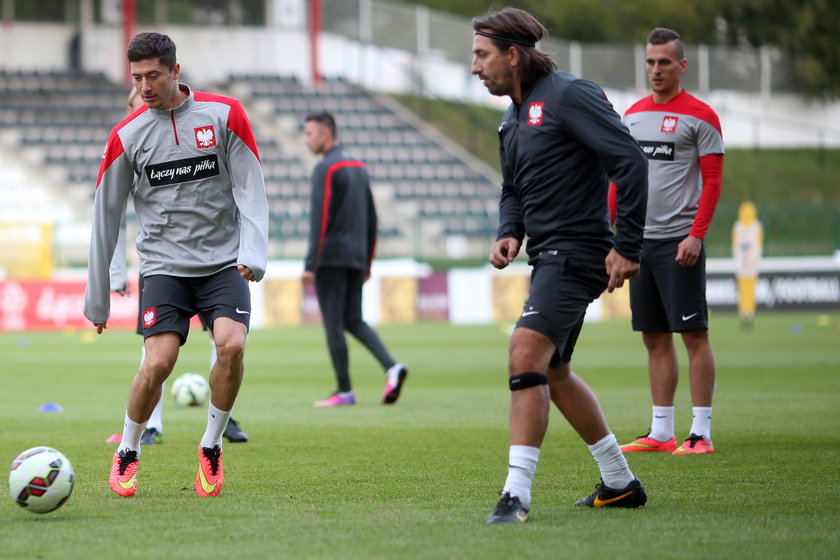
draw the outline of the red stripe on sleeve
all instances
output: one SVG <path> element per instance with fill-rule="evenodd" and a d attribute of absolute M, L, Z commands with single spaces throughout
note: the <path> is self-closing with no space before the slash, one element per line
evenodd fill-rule
<path fill-rule="evenodd" d="M 722 185 L 723 154 L 709 154 L 699 157 L 701 175 L 703 180 L 703 186 L 698 205 L 698 212 L 689 235 L 700 239 L 704 239 L 709 226 L 712 220 L 721 193 Z"/>
<path fill-rule="evenodd" d="M 231 108 L 228 119 L 228 128 L 242 140 L 254 154 L 259 162 L 260 158 L 254 133 L 246 114 L 240 103 L 236 102 Z"/>
<path fill-rule="evenodd" d="M 318 254 L 320 255 L 325 238 L 329 220 L 329 212 L 332 190 L 333 175 L 338 170 L 347 167 L 365 168 L 364 163 L 360 161 L 349 160 L 345 160 L 334 163 L 330 166 L 326 172 L 324 192 L 324 198 L 322 208 L 321 222 L 318 245 Z"/>
<path fill-rule="evenodd" d="M 116 129 L 113 129 L 107 142 L 105 151 L 103 155 L 98 174 L 96 184 L 96 188 L 99 188 L 103 175 L 106 170 L 118 157 L 124 153 L 124 148 Z"/>
<path fill-rule="evenodd" d="M 195 91 L 194 98 L 197 102 L 213 102 L 228 105 L 230 109 L 228 117 L 227 127 L 243 141 L 260 161 L 260 158 L 254 133 L 244 109 L 241 104 L 237 99 L 231 97 L 204 92 Z"/>
<path fill-rule="evenodd" d="M 617 186 L 614 182 L 610 182 L 609 186 L 608 195 L 608 203 L 610 218 L 610 224 L 613 225 L 615 224 L 617 213 Z"/>

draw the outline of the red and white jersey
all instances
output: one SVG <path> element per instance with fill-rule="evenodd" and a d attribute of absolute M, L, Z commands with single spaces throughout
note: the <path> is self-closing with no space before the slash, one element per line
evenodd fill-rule
<path fill-rule="evenodd" d="M 104 323 L 110 315 L 110 282 L 109 271 L 128 197 L 132 193 L 139 231 L 136 244 L 143 277 L 159 274 L 186 277 L 209 276 L 227 268 L 241 264 L 251 268 L 257 280 L 262 278 L 266 269 L 268 238 L 268 209 L 263 175 L 253 131 L 241 103 L 233 98 L 190 90 L 184 83 L 179 85 L 188 97 L 178 107 L 164 110 L 143 107 L 127 117 L 111 131 L 100 166 L 94 203 L 88 277 L 84 313 L 93 323 Z"/>
<path fill-rule="evenodd" d="M 697 214 L 703 183 L 701 175 L 699 157 L 711 154 L 724 154 L 724 145 L 718 116 L 709 106 L 686 92 L 682 91 L 666 104 L 655 104 L 652 95 L 637 102 L 626 111 L 624 121 L 633 137 L 637 140 L 648 159 L 648 175 L 649 179 L 647 211 L 644 238 L 661 239 L 688 235 Z"/>

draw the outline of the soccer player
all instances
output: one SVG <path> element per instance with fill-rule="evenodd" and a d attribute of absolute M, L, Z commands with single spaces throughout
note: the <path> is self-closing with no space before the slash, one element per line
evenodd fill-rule
<path fill-rule="evenodd" d="M 549 56 L 535 47 L 548 33 L 530 13 L 509 7 L 473 20 L 472 74 L 477 75 L 492 95 L 509 96 L 512 102 L 499 125 L 502 186 L 499 229 L 488 259 L 493 266 L 502 270 L 517 257 L 526 234 L 529 263 L 533 266 L 530 291 L 510 340 L 508 370 L 511 395 L 508 475 L 499 500 L 487 523 L 525 522 L 529 518 L 532 482 L 548 423 L 551 401 L 555 404 L 590 449 L 603 478 L 594 493 L 576 502 L 575 506 L 636 508 L 647 503 L 645 486 L 632 474 L 592 390 L 571 369 L 572 353 L 582 327 L 587 306 L 606 289 L 612 291 L 638 272 L 647 190 L 647 165 L 643 154 L 598 86 L 558 70 Z M 610 229 L 607 201 L 608 176 L 620 184 L 617 234 Z"/>
<path fill-rule="evenodd" d="M 362 318 L 362 285 L 369 279 L 376 241 L 377 216 L 367 171 L 363 163 L 352 158 L 337 140 L 335 119 L 329 112 L 306 114 L 304 133 L 306 145 L 311 152 L 325 156 L 313 169 L 311 193 L 309 244 L 302 277 L 304 284 L 314 284 L 323 319 L 327 342 L 338 386 L 336 392 L 326 399 L 314 403 L 314 407 L 326 407 L 352 405 L 356 403 L 350 379 L 348 354 L 345 331 L 349 331 L 375 358 L 385 370 L 386 385 L 382 400 L 383 405 L 397 402 L 408 372 L 406 366 L 394 360 L 375 331 Z"/>
<path fill-rule="evenodd" d="M 176 61 L 176 46 L 168 36 L 156 33 L 138 33 L 129 44 L 127 54 L 131 76 L 147 109 L 132 113 L 112 130 L 101 162 L 95 195 L 88 281 L 83 312 L 100 334 L 105 330 L 110 312 L 109 271 L 128 195 L 132 190 L 139 229 L 137 248 L 145 284 L 142 297 L 145 356 L 131 385 L 121 441 L 112 461 L 109 485 L 115 493 L 127 497 L 136 494 L 141 435 L 161 394 L 161 385 L 171 373 L 188 334 L 190 318 L 197 313 L 208 323 L 217 351 L 217 360 L 210 374 L 211 395 L 206 429 L 199 444 L 195 491 L 198 496 L 216 496 L 223 486 L 222 438 L 242 380 L 244 354 L 251 310 L 248 282 L 262 280 L 267 262 L 268 213 L 264 181 L 254 134 L 241 104 L 233 98 L 194 91 L 179 82 L 180 66 Z"/>
<path fill-rule="evenodd" d="M 123 214 L 121 224 L 120 235 L 109 270 L 111 290 L 122 296 L 129 295 L 127 272 L 126 248 L 125 237 L 125 214 Z M 140 445 L 158 444 L 163 442 L 163 423 L 162 419 L 163 403 L 163 395 L 165 395 L 165 381 L 161 388 L 161 397 L 156 405 L 140 439 Z M 236 421 L 231 417 L 222 435 L 231 442 L 244 442 L 248 441 L 248 435 L 241 429 Z M 126 114 L 130 115 L 144 105 L 136 88 L 132 88 L 127 99 Z M 137 325 L 137 334 L 143 335 L 142 312 L 142 300 L 138 298 L 139 307 Z M 216 362 L 216 349 L 211 335 L 210 371 Z M 142 294 L 144 281 L 141 273 L 138 282 L 138 290 Z M 141 363 L 145 356 L 145 345 L 141 353 Z M 202 330 L 208 330 L 202 318 Z"/>
<path fill-rule="evenodd" d="M 678 454 L 714 453 L 711 431 L 712 399 L 715 380 L 715 363 L 708 332 L 704 239 L 720 196 L 724 148 L 718 116 L 710 107 L 681 88 L 680 80 L 687 67 L 683 42 L 677 32 L 658 27 L 649 33 L 646 48 L 646 71 L 653 93 L 630 107 L 623 120 L 649 159 L 649 194 L 640 272 L 630 285 L 633 330 L 640 331 L 647 351 L 652 404 L 652 418 L 650 432 L 621 447 L 624 452 L 657 451 Z M 674 423 L 674 400 L 679 374 L 679 365 L 673 338 L 679 332 L 688 354 L 693 416 L 689 437 L 678 447 L 676 443 Z M 611 191 L 620 194 L 624 186 L 618 183 Z"/>

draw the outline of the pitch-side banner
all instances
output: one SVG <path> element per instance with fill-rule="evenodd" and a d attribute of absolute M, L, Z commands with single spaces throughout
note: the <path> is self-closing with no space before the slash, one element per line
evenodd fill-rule
<path fill-rule="evenodd" d="M 85 282 L 81 280 L 21 280 L 7 279 L 0 281 L 0 331 L 45 330 L 72 328 L 85 329 L 94 327 L 83 315 L 82 311 L 84 302 Z M 135 328 L 138 313 L 137 286 L 133 285 L 129 296 L 123 297 L 113 293 L 111 299 L 111 316 L 108 322 L 108 328 Z"/>
<path fill-rule="evenodd" d="M 759 309 L 774 310 L 809 309 L 821 309 L 840 308 L 840 270 L 805 270 L 796 272 L 790 271 L 776 271 L 760 273 L 756 287 L 756 301 Z M 734 274 L 722 272 L 707 272 L 707 301 L 710 308 L 720 310 L 736 310 L 738 301 L 737 283 Z"/>

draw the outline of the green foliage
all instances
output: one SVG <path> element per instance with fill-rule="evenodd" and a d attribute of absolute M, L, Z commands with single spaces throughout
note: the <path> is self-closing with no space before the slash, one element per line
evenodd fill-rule
<path fill-rule="evenodd" d="M 840 97 L 840 39 L 838 39 L 837 26 L 840 19 L 840 3 L 832 0 L 802 0 L 798 2 L 785 2 L 777 0 L 740 0 L 736 2 L 721 2 L 721 16 L 727 24 L 728 39 L 735 44 L 745 41 L 756 46 L 769 45 L 778 47 L 787 57 L 796 77 L 805 92 L 812 96 L 831 98 Z"/>
<path fill-rule="evenodd" d="M 73 495 L 63 508 L 41 517 L 25 512 L 8 498 L 4 481 L 0 503 L 0 556 L 5 558 L 176 559 L 228 558 L 387 559 L 558 558 L 602 557 L 651 558 L 650 535 L 666 533 L 675 544 L 652 555 L 663 558 L 834 558 L 840 541 L 835 525 L 840 511 L 840 487 L 835 482 L 840 425 L 836 405 L 840 314 L 834 312 L 819 323 L 816 314 L 761 314 L 753 332 L 740 332 L 735 315 L 713 316 L 711 329 L 719 375 L 713 427 L 717 454 L 697 458 L 645 453 L 628 456 L 631 468 L 649 488 L 649 505 L 638 511 L 579 510 L 571 504 L 591 491 L 599 474 L 590 454 L 559 413 L 554 411 L 535 481 L 532 521 L 517 528 L 484 525 L 506 475 L 508 438 L 507 331 L 500 325 L 463 327 L 429 324 L 381 327 L 382 337 L 411 370 L 401 401 L 391 408 L 378 404 L 384 381 L 379 368 L 355 342 L 351 343 L 352 372 L 359 404 L 346 409 L 313 409 L 311 403 L 329 393 L 334 384 L 320 326 L 252 331 L 249 340 L 245 377 L 234 415 L 252 439 L 244 444 L 225 444 L 226 486 L 217 498 L 199 499 L 194 494 L 196 447 L 206 421 L 205 408 L 177 408 L 168 396 L 164 408 L 164 444 L 144 447 L 138 473 L 139 493 L 132 499 L 117 498 L 107 487 L 107 473 L 115 446 L 103 440 L 121 429 L 127 388 L 139 357 L 140 337 L 128 331 L 108 331 L 87 344 L 78 332 L 0 334 L 4 406 L 0 408 L 0 464 L 8 466 L 18 452 L 38 444 L 52 445 L 70 457 L 77 476 Z M 586 324 L 575 353 L 575 370 L 593 387 L 619 440 L 623 443 L 644 432 L 650 418 L 646 360 L 640 338 L 622 321 Z M 184 347 L 175 373 L 207 371 L 207 339 L 196 331 Z M 692 421 L 685 373 L 676 402 L 678 435 L 684 438 Z M 40 413 L 37 407 L 52 400 L 64 406 L 64 413 Z M 702 547 L 679 546 L 692 540 L 702 526 Z"/>
<path fill-rule="evenodd" d="M 503 3 L 495 2 L 489 6 L 484 0 L 419 0 L 413 3 L 471 18 L 509 5 L 527 10 L 541 20 L 553 38 L 589 42 L 642 43 L 652 28 L 661 26 L 676 29 L 687 43 L 723 44 L 763 46 L 773 46 L 781 51 L 791 72 L 807 95 L 832 99 L 840 97 L 840 37 L 836 26 L 840 20 L 840 3 L 835 0 L 802 0 L 797 2 L 774 0 L 647 0 L 643 2 L 630 2 L 618 0 L 564 0 L 549 2 L 542 0 L 517 0 Z"/>

